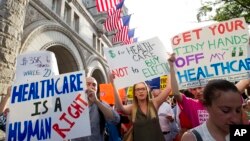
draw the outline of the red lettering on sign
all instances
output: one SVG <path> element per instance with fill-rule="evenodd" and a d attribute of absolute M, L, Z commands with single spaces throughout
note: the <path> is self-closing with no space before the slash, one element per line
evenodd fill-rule
<path fill-rule="evenodd" d="M 73 127 L 75 124 L 75 120 L 79 118 L 85 109 L 88 105 L 88 104 L 85 100 L 81 98 L 81 94 L 78 94 L 77 96 L 70 106 L 68 106 L 67 112 L 65 112 L 60 116 L 59 120 L 65 124 L 65 121 L 68 126 L 66 127 L 60 127 L 60 123 L 56 123 L 53 125 L 53 129 L 63 138 L 67 137 L 66 136 L 66 133 L 70 131 Z"/>

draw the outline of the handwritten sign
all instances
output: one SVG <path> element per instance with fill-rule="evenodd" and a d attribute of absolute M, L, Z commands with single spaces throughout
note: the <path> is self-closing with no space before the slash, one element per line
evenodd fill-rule
<path fill-rule="evenodd" d="M 141 42 L 124 46 L 117 47 L 111 48 L 105 48 L 104 52 L 108 62 L 110 68 L 112 72 L 115 76 L 114 82 L 115 82 L 117 88 L 122 88 L 130 86 L 136 83 L 140 82 L 164 75 L 169 73 L 169 66 L 167 62 L 167 53 L 166 49 L 158 38 L 153 38 L 148 40 Z"/>
<path fill-rule="evenodd" d="M 10 111 L 7 124 L 7 140 L 31 140 L 35 141 L 40 140 L 48 140 L 53 141 L 70 139 L 85 136 L 89 136 L 91 133 L 89 115 L 88 103 L 85 93 L 84 95 L 85 87 L 85 73 L 81 71 L 60 75 L 58 75 L 53 77 L 43 78 L 39 80 L 22 83 L 14 83 L 11 94 L 9 107 Z"/>
<path fill-rule="evenodd" d="M 16 82 L 20 82 L 21 83 L 25 81 L 27 82 L 30 80 L 34 80 L 39 79 L 43 77 L 48 77 L 59 74 L 57 63 L 57 61 L 53 52 L 47 51 L 36 51 L 34 52 L 33 52 L 22 54 L 18 56 L 17 55 L 16 68 L 16 76 L 14 81 Z"/>
<path fill-rule="evenodd" d="M 173 37 L 172 40 L 172 44 L 173 50 L 176 55 L 176 60 L 175 64 L 177 71 L 177 79 L 179 84 L 179 88 L 182 89 L 193 87 L 203 86 L 207 84 L 208 80 L 213 79 L 225 79 L 233 82 L 249 78 L 250 58 L 248 58 L 249 52 L 248 45 L 249 39 L 249 35 L 247 25 L 244 18 L 238 18 L 227 21 L 222 22 L 205 27 L 196 29 L 182 33 Z"/>

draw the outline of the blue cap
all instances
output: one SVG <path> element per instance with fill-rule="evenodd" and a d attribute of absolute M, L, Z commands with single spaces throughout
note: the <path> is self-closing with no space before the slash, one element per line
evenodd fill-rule
<path fill-rule="evenodd" d="M 160 89 L 160 77 L 156 77 L 158 78 L 155 78 L 151 80 L 148 81 L 148 83 L 150 87 L 151 90 L 156 89 Z"/>

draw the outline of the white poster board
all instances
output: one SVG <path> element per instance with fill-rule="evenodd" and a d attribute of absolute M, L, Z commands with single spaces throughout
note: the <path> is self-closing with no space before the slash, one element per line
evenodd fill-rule
<path fill-rule="evenodd" d="M 47 51 L 36 51 L 32 52 L 21 54 L 17 56 L 16 65 L 15 82 L 21 82 L 21 83 L 26 81 L 27 82 L 30 80 L 34 80 L 39 79 L 43 77 L 48 77 L 59 74 L 57 62 L 56 58 L 53 52 Z"/>
<path fill-rule="evenodd" d="M 128 45 L 111 48 L 104 48 L 104 52 L 108 62 L 110 69 L 115 76 L 114 82 L 117 88 L 122 88 L 130 86 L 136 83 L 142 82 L 148 80 L 164 75 L 169 74 L 169 66 L 167 62 L 167 52 L 161 41 L 156 37 L 151 39 L 136 43 Z"/>
<path fill-rule="evenodd" d="M 250 61 L 249 54 L 249 47 L 248 49 L 249 37 L 248 28 L 244 18 L 237 18 L 208 26 L 181 33 L 182 34 L 177 35 L 172 38 L 172 43 L 173 51 L 176 55 L 176 60 L 175 65 L 177 70 L 176 75 L 180 90 L 181 89 L 203 86 L 207 84 L 208 80 L 215 79 L 225 79 L 233 82 L 249 78 Z"/>
<path fill-rule="evenodd" d="M 29 140 L 34 141 L 41 140 L 56 141 L 70 139 L 79 137 L 88 136 L 91 134 L 89 114 L 88 103 L 87 98 L 85 94 L 85 72 L 81 71 L 77 72 L 69 73 L 41 79 L 17 84 L 18 83 L 13 83 L 9 106 L 10 112 L 8 115 L 7 127 L 6 131 L 7 135 L 7 140 L 13 140 L 17 141 L 22 140 Z"/>

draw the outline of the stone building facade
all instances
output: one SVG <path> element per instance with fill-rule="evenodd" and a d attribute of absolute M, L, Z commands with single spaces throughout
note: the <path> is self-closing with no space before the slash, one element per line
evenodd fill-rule
<path fill-rule="evenodd" d="M 112 46 L 110 40 L 111 36 L 104 32 L 102 24 L 106 17 L 106 13 L 98 13 L 95 6 L 95 0 L 25 0 L 17 0 L 27 2 L 24 11 L 25 17 L 22 25 L 16 27 L 23 30 L 14 34 L 18 34 L 20 37 L 20 45 L 11 47 L 15 50 L 16 55 L 27 52 L 44 50 L 51 51 L 55 54 L 57 61 L 60 74 L 65 73 L 82 70 L 85 70 L 87 76 L 92 76 L 97 79 L 98 83 L 104 83 L 108 82 L 107 76 L 108 70 L 107 62 L 106 62 L 103 49 Z M 13 79 L 15 68 L 14 66 L 9 70 L 14 70 L 11 72 L 1 68 L 0 73 L 5 73 L 7 77 L 5 79 Z M 3 79 L 0 83 L 0 91 L 6 91 L 6 86 L 10 84 L 11 81 L 7 82 Z M 3 68 L 10 68 L 7 62 Z M 0 55 L 8 56 L 9 51 Z M 6 2 L 8 0 L 0 0 L 0 3 Z M 4 20 L 0 20 L 0 27 L 3 28 L 1 22 Z M 13 64 L 15 60 L 14 56 L 11 63 Z M 17 15 L 15 21 L 20 20 Z M 13 4 L 15 0 L 11 0 Z M 6 74 L 10 72 L 13 74 Z"/>

